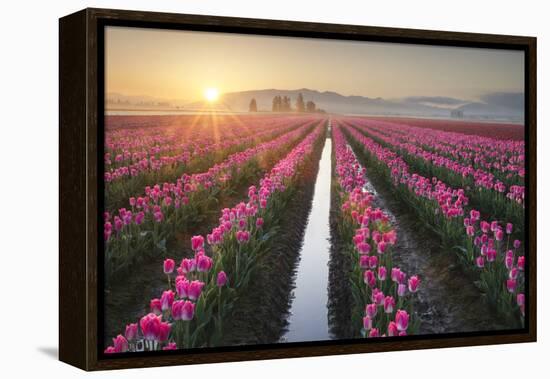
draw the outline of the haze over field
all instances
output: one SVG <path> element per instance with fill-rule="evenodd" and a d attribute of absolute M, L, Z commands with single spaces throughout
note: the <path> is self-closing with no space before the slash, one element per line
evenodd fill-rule
<path fill-rule="evenodd" d="M 290 96 L 293 105 L 299 93 L 327 112 L 353 114 L 402 115 L 432 117 L 449 117 L 452 110 L 460 111 L 468 118 L 523 120 L 524 98 L 524 57 L 521 51 L 429 46 L 231 34 L 111 27 L 106 30 L 106 109 L 167 109 L 192 110 L 205 109 L 240 112 L 248 111 L 251 98 L 256 99 L 258 111 L 271 111 L 273 96 Z M 207 99 L 205 94 L 208 89 L 212 95 Z"/>

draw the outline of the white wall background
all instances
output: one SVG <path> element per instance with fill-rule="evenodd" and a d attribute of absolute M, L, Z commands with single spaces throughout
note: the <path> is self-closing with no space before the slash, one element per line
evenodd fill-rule
<path fill-rule="evenodd" d="M 550 56 L 548 14 L 543 2 L 533 1 L 412 1 L 303 1 L 279 0 L 266 2 L 237 0 L 153 1 L 138 0 L 74 1 L 15 1 L 2 2 L 0 92 L 2 108 L 0 127 L 1 206 L 0 211 L 0 300 L 2 304 L 0 314 L 0 370 L 4 377 L 24 376 L 75 377 L 82 375 L 81 371 L 57 361 L 57 310 L 58 170 L 57 166 L 58 78 L 58 18 L 87 6 L 320 22 L 538 36 L 538 77 L 539 203 L 538 296 L 539 306 L 539 343 L 331 357 L 265 361 L 96 373 L 90 375 L 114 378 L 142 378 L 163 375 L 174 377 L 240 377 L 285 378 L 303 374 L 319 377 L 351 376 L 378 377 L 400 376 L 429 378 L 480 377 L 526 377 L 548 368 L 549 328 L 544 321 L 549 315 L 548 287 L 550 279 L 545 276 L 549 260 L 546 253 L 550 247 L 545 232 L 550 222 L 544 215 L 550 208 L 547 194 L 550 187 L 550 175 L 546 169 L 550 163 L 550 149 L 544 149 L 550 140 L 548 108 L 550 103 L 549 81 Z"/>

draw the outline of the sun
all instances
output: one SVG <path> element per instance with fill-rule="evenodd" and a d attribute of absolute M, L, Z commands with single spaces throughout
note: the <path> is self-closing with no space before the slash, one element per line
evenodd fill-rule
<path fill-rule="evenodd" d="M 219 97 L 219 92 L 217 88 L 207 88 L 204 92 L 204 96 L 208 102 L 215 102 Z"/>

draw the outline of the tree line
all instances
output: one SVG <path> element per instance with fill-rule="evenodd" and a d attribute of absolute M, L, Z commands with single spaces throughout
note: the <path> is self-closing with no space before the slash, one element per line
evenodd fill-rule
<path fill-rule="evenodd" d="M 278 95 L 273 98 L 272 103 L 272 112 L 290 112 L 294 111 L 298 112 L 319 113 L 325 113 L 324 109 L 317 108 L 316 104 L 312 100 L 305 102 L 302 93 L 299 93 L 295 103 L 295 108 L 292 108 L 291 102 L 291 98 L 287 96 L 282 96 Z M 256 112 L 258 111 L 256 99 L 252 98 L 249 105 L 249 112 Z"/>

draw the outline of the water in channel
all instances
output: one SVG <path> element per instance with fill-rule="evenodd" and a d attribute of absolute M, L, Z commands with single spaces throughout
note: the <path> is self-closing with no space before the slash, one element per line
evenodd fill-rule
<path fill-rule="evenodd" d="M 288 330 L 282 338 L 282 342 L 297 342 L 326 340 L 331 338 L 329 333 L 327 304 L 328 300 L 328 267 L 330 248 L 330 229 L 329 222 L 331 179 L 331 158 L 332 146 L 331 139 L 327 139 L 322 154 L 318 174 L 316 180 L 312 208 L 306 229 L 295 280 L 295 288 L 293 292 L 293 299 L 290 311 Z"/>

